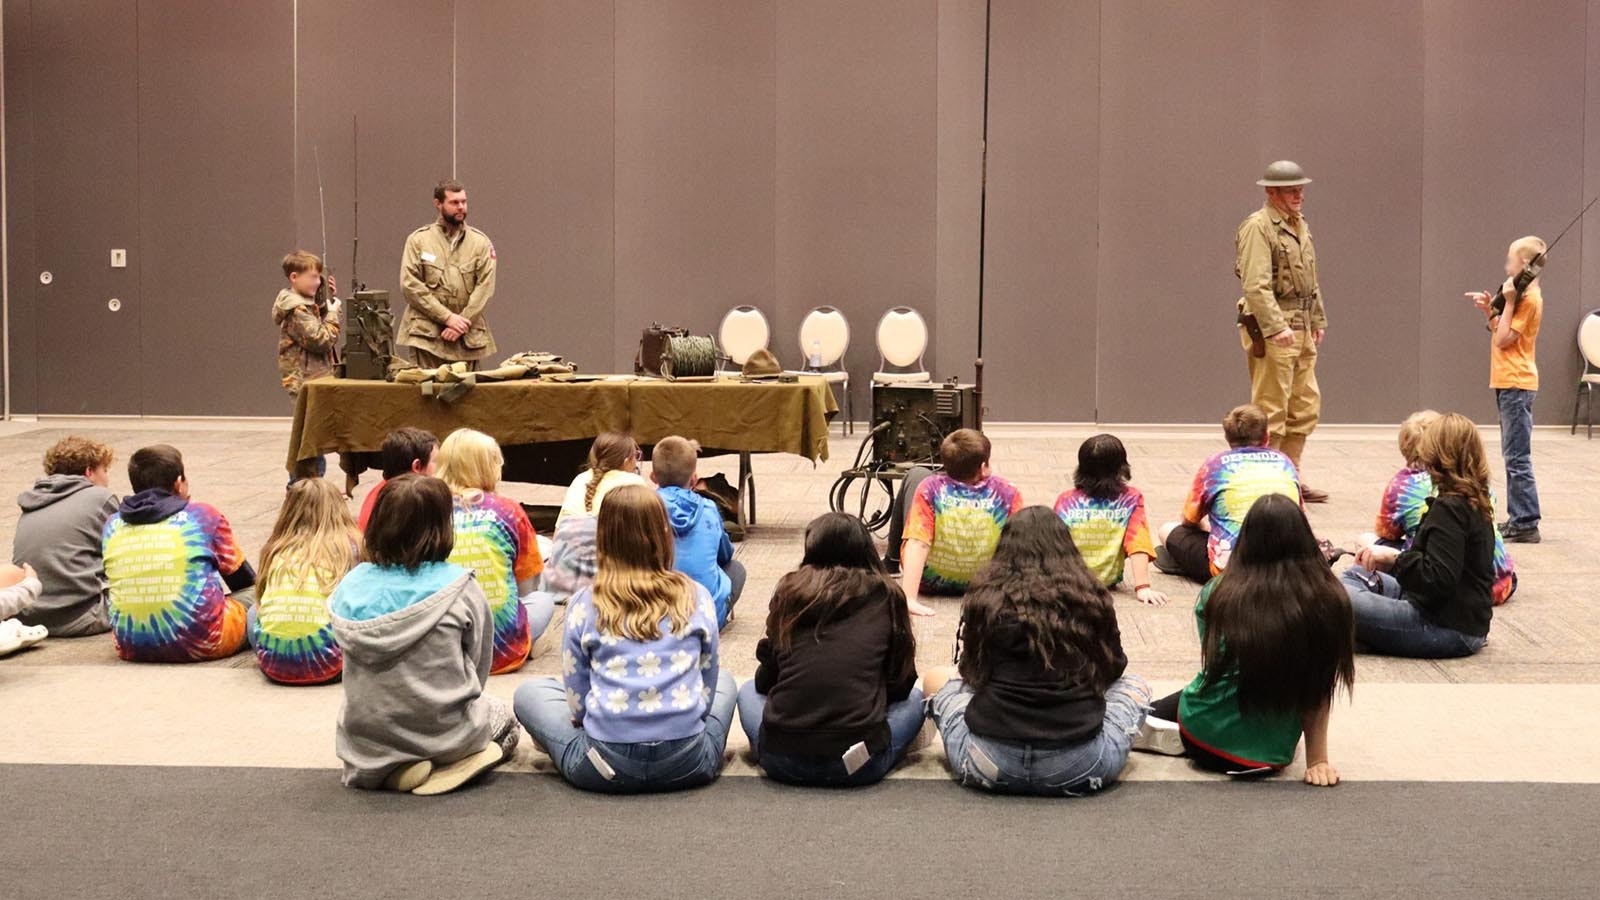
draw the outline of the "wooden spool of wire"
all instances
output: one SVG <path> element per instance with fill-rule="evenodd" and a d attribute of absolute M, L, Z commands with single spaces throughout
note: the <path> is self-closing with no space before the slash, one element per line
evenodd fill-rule
<path fill-rule="evenodd" d="M 689 335 L 670 337 L 662 355 L 661 370 L 663 376 L 669 380 L 709 380 L 715 377 L 717 357 L 714 339 L 708 336 Z"/>

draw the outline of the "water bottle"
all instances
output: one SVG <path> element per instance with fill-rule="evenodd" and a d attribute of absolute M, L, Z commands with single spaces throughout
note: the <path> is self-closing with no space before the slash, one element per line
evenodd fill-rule
<path fill-rule="evenodd" d="M 822 360 L 820 340 L 812 340 L 810 348 L 810 353 L 808 357 L 808 368 L 819 371 L 822 367 Z"/>

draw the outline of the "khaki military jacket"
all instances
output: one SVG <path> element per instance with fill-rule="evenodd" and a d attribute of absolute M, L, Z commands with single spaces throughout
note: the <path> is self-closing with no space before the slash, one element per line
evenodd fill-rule
<path fill-rule="evenodd" d="M 1328 326 L 1318 281 L 1315 252 L 1309 227 L 1302 215 L 1291 221 L 1271 204 L 1267 204 L 1243 220 L 1236 233 L 1236 274 L 1240 279 L 1243 295 L 1238 304 L 1239 310 L 1256 316 L 1263 335 L 1270 337 L 1288 328 L 1319 330 Z"/>
<path fill-rule="evenodd" d="M 451 239 L 441 223 L 437 221 L 414 231 L 405 242 L 400 279 L 407 306 L 398 325 L 397 345 L 421 349 L 439 357 L 454 360 L 477 360 L 495 353 L 497 348 L 483 312 L 495 290 L 496 253 L 491 240 L 481 231 L 467 224 Z M 454 312 L 472 321 L 472 328 L 457 341 L 445 341 L 441 335 L 446 319 Z"/>

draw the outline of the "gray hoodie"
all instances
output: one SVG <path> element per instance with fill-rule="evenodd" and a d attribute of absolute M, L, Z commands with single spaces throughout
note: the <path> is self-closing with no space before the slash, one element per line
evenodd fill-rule
<path fill-rule="evenodd" d="M 335 600 L 332 622 L 335 637 L 344 654 L 343 699 L 336 735 L 336 751 L 344 764 L 343 783 L 350 787 L 377 788 L 395 767 L 428 758 L 441 765 L 473 754 L 491 740 L 490 698 L 482 695 L 492 665 L 494 628 L 486 597 L 471 572 L 465 572 L 438 591 L 399 610 L 371 618 L 355 619 L 340 616 L 341 603 Z M 348 594 L 363 593 L 363 580 L 384 581 L 381 571 L 365 563 L 347 575 L 337 591 Z"/>
<path fill-rule="evenodd" d="M 110 629 L 106 600 L 107 585 L 102 554 L 102 532 L 106 521 L 118 508 L 118 497 L 80 475 L 53 475 L 40 479 L 17 499 L 22 512 L 16 528 L 12 559 L 33 565 L 44 588 L 37 601 L 20 617 L 25 624 L 47 626 L 52 636 L 70 637 L 102 633 Z"/>

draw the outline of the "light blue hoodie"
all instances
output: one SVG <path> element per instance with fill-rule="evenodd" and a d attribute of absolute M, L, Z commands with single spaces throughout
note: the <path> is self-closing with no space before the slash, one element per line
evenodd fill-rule
<path fill-rule="evenodd" d="M 723 567 L 733 558 L 733 548 L 724 528 L 721 514 L 714 502 L 684 487 L 668 486 L 660 489 L 660 496 L 666 508 L 675 539 L 675 569 L 707 588 L 715 604 L 719 628 L 725 624 L 729 613 L 731 582 Z"/>

